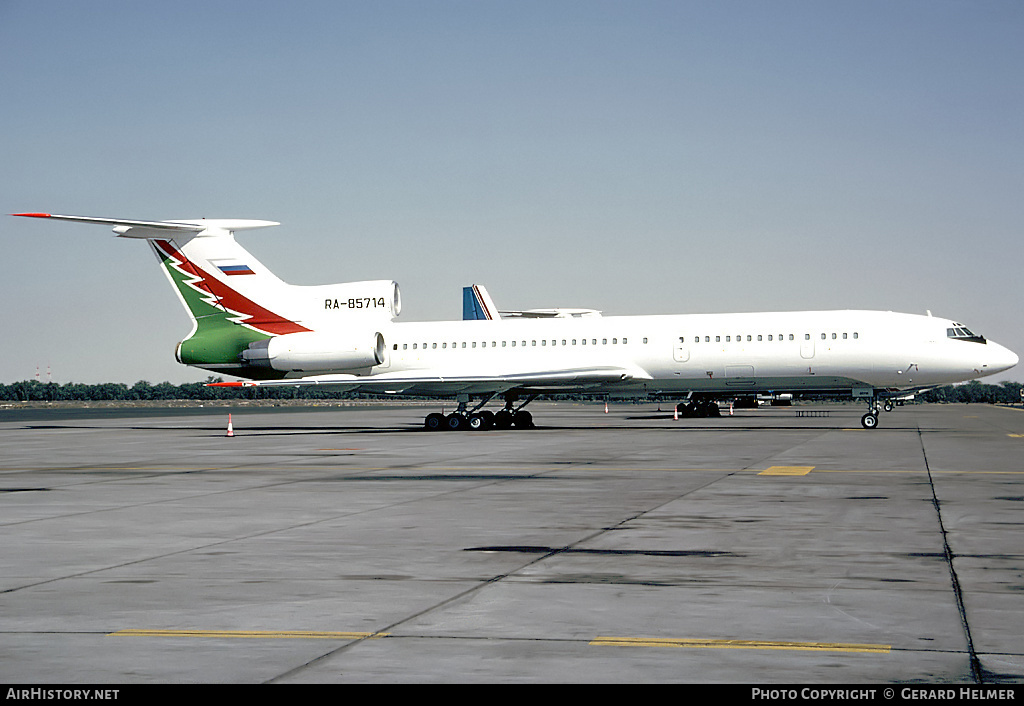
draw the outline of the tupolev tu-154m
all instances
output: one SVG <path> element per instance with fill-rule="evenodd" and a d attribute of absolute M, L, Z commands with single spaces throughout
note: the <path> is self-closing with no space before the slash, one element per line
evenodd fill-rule
<path fill-rule="evenodd" d="M 482 287 L 467 288 L 463 321 L 397 323 L 402 304 L 397 282 L 382 280 L 311 286 L 287 285 L 235 241 L 236 231 L 278 225 L 271 221 L 218 219 L 146 221 L 30 213 L 12 215 L 109 225 L 119 237 L 147 240 L 194 325 L 190 334 L 176 346 L 178 362 L 242 379 L 213 385 L 266 387 L 326 385 L 344 390 L 457 399 L 458 409 L 451 414 L 429 413 L 424 421 L 428 430 L 532 427 L 532 416 L 522 408 L 538 395 L 568 393 L 675 400 L 685 415 L 717 415 L 717 400 L 768 393 L 824 393 L 858 398 L 868 405 L 861 424 L 868 429 L 877 427 L 880 406 L 890 407 L 892 400 L 930 387 L 984 377 L 1016 366 L 1018 355 L 955 321 L 927 315 L 857 310 L 672 315 L 606 316 L 589 309 L 547 309 L 499 313 Z M 484 407 L 496 397 L 505 403 L 496 413 Z"/>

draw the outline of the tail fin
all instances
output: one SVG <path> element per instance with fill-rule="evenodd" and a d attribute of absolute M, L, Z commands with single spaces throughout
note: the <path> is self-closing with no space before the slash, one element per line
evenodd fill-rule
<path fill-rule="evenodd" d="M 489 320 L 500 319 L 500 315 L 484 285 L 474 285 L 463 288 L 463 320 Z"/>
<path fill-rule="evenodd" d="M 282 373 L 263 365 L 255 365 L 242 354 L 252 345 L 281 335 L 311 332 L 364 321 L 369 327 L 383 319 L 389 320 L 400 312 L 400 297 L 397 284 L 389 281 L 362 282 L 315 286 L 297 286 L 284 283 L 234 240 L 234 231 L 279 225 L 270 221 L 223 219 L 168 221 L 144 221 L 30 213 L 12 215 L 110 225 L 120 237 L 145 239 L 150 243 L 166 275 L 193 322 L 192 332 L 177 345 L 176 358 L 180 363 L 245 377 L 280 377 Z"/>

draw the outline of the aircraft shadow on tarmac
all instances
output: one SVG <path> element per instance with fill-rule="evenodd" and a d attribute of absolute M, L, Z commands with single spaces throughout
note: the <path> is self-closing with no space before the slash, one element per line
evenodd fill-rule
<path fill-rule="evenodd" d="M 843 420 L 835 419 L 839 424 L 806 423 L 782 424 L 752 424 L 717 426 L 712 422 L 705 425 L 684 422 L 671 426 L 616 422 L 597 425 L 582 423 L 578 425 L 552 425 L 536 424 L 530 429 L 493 430 L 449 432 L 427 430 L 420 422 L 398 426 L 333 426 L 329 425 L 311 426 L 264 426 L 235 425 L 233 436 L 278 436 L 348 434 L 389 434 L 428 433 L 439 437 L 458 436 L 473 437 L 502 434 L 524 435 L 532 432 L 639 431 L 673 433 L 759 431 L 814 431 L 861 430 L 859 424 L 854 421 L 844 424 Z M 204 435 L 226 436 L 226 427 L 213 427 L 207 424 L 162 426 L 116 425 L 101 425 L 71 424 L 29 424 L 22 428 L 28 430 L 76 430 L 160 432 L 200 432 Z M 918 426 L 889 425 L 881 429 L 892 431 L 918 431 Z M 668 417 L 627 417 L 627 422 L 672 419 Z M 941 429 L 928 429 L 928 431 L 941 431 Z"/>

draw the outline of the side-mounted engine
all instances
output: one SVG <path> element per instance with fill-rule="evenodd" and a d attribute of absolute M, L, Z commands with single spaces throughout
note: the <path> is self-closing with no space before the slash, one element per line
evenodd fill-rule
<path fill-rule="evenodd" d="M 243 362 L 256 367 L 263 367 L 285 372 L 318 372 L 366 368 L 382 364 L 386 355 L 385 341 L 382 333 L 330 334 L 315 332 L 300 332 L 276 336 L 249 344 L 241 353 L 240 357 Z"/>

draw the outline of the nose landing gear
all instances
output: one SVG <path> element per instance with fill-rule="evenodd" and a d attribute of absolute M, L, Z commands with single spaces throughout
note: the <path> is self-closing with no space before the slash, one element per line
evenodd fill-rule
<path fill-rule="evenodd" d="M 877 428 L 878 422 L 878 409 L 873 409 L 862 416 L 861 421 L 862 426 L 866 429 L 872 429 Z"/>

